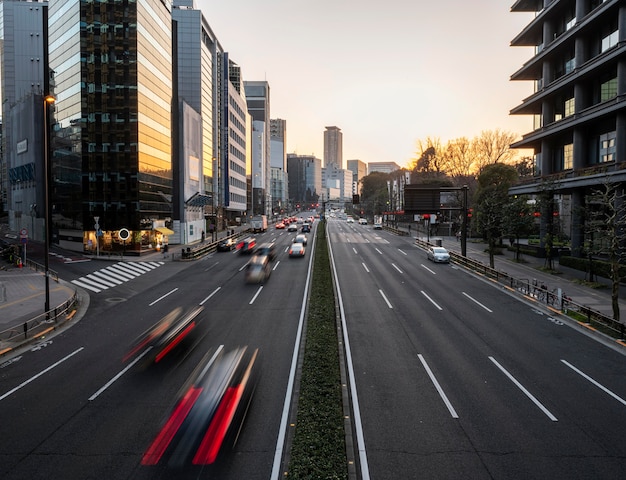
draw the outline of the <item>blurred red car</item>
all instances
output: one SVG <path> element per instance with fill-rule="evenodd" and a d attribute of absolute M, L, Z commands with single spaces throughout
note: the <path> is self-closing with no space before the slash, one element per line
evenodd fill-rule
<path fill-rule="evenodd" d="M 278 222 L 280 223 L 276 223 L 275 226 L 276 229 L 285 229 L 285 224 L 282 222 Z"/>

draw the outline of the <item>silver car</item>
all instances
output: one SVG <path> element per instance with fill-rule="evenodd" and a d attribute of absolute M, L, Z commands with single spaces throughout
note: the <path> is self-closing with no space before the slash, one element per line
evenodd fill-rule
<path fill-rule="evenodd" d="M 434 246 L 427 249 L 427 258 L 432 261 L 436 263 L 449 263 L 450 259 L 449 252 L 443 247 L 438 246 Z"/>

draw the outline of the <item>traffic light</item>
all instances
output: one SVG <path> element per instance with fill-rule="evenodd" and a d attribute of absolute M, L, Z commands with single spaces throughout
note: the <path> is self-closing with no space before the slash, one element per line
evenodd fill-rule
<path fill-rule="evenodd" d="M 471 218 L 473 214 L 473 208 L 468 208 L 467 215 L 468 218 Z"/>
<path fill-rule="evenodd" d="M 360 204 L 360 195 L 358 194 L 353 194 L 353 198 L 352 203 L 355 204 Z"/>

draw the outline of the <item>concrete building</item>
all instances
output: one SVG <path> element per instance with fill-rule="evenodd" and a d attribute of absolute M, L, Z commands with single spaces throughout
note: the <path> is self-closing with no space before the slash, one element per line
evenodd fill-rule
<path fill-rule="evenodd" d="M 44 141 L 44 96 L 49 90 L 47 70 L 47 29 L 48 6 L 47 2 L 38 3 L 6 0 L 0 3 L 0 62 L 2 102 L 2 154 L 0 158 L 0 203 L 4 212 L 8 214 L 10 229 L 16 232 L 26 229 L 28 238 L 41 241 L 45 238 L 44 191 L 38 187 L 44 183 Z"/>
<path fill-rule="evenodd" d="M 324 132 L 324 156 L 323 158 L 324 162 L 323 166 L 327 168 L 333 166 L 339 169 L 343 169 L 343 142 L 341 129 L 335 126 L 327 126 Z"/>
<path fill-rule="evenodd" d="M 267 81 L 244 81 L 244 86 L 247 103 L 247 109 L 252 119 L 252 168 L 251 173 L 252 193 L 252 210 L 249 214 L 270 214 L 272 202 L 270 195 L 271 190 L 270 185 L 270 88 Z"/>
<path fill-rule="evenodd" d="M 322 187 L 321 160 L 311 155 L 307 155 L 287 154 L 289 190 L 289 198 L 291 206 L 296 209 L 300 208 L 302 209 L 314 207 L 322 201 L 323 188 Z"/>
<path fill-rule="evenodd" d="M 402 168 L 394 162 L 368 162 L 368 174 L 375 172 L 391 173 Z"/>
<path fill-rule="evenodd" d="M 511 8 L 512 12 L 529 12 L 534 14 L 532 20 L 511 42 L 512 46 L 533 47 L 535 53 L 520 69 L 512 74 L 511 80 L 534 82 L 534 92 L 511 110 L 511 114 L 533 116 L 534 128 L 512 147 L 534 150 L 535 174 L 510 190 L 510 194 L 540 194 L 547 188 L 554 201 L 554 211 L 542 214 L 541 238 L 544 239 L 548 228 L 555 228 L 551 219 L 558 215 L 561 232 L 571 239 L 571 247 L 573 255 L 582 255 L 585 242 L 593 240 L 586 237 L 582 213 L 586 205 L 586 197 L 594 188 L 607 182 L 622 186 L 626 180 L 626 52 L 626 3 L 619 0 L 517 0 Z"/>
<path fill-rule="evenodd" d="M 332 197 L 327 194 L 326 198 L 332 200 L 336 200 L 342 203 L 348 202 L 352 202 L 352 183 L 353 175 L 350 170 L 340 169 L 332 167 L 324 167 L 322 170 L 322 182 L 323 188 L 331 188 L 336 189 L 337 195 Z"/>
<path fill-rule="evenodd" d="M 367 176 L 367 164 L 363 161 L 356 159 L 351 160 L 347 160 L 347 169 L 352 172 L 352 194 L 360 194 L 361 184 L 360 186 L 360 181 L 363 177 Z"/>

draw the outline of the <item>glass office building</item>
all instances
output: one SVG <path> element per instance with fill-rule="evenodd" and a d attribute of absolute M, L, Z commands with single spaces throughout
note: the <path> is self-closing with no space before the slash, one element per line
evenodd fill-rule
<path fill-rule="evenodd" d="M 167 241 L 166 237 L 175 233 L 171 230 L 173 189 L 171 124 L 172 82 L 172 23 L 170 2 L 157 0 L 115 0 L 103 1 L 73 0 L 50 0 L 49 5 L 49 63 L 53 78 L 50 91 L 55 97 L 51 120 L 51 203 L 52 227 L 61 245 L 74 250 L 141 252 Z"/>

